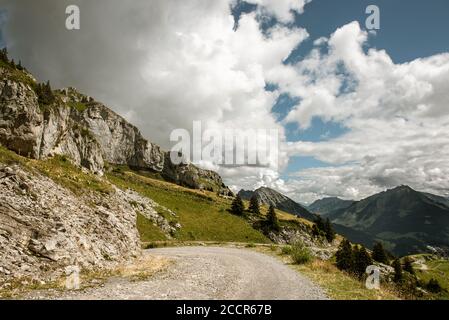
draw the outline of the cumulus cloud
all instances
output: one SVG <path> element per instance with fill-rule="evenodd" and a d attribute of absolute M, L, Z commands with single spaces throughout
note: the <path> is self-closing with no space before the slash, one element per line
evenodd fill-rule
<path fill-rule="evenodd" d="M 296 86 L 285 81 L 285 88 L 301 98 L 301 102 L 287 115 L 287 121 L 296 122 L 303 127 L 308 127 L 315 116 L 325 120 L 338 122 L 348 128 L 348 133 L 329 141 L 316 143 L 299 141 L 289 144 L 289 155 L 308 155 L 330 164 L 328 168 L 316 168 L 299 172 L 290 183 L 294 194 L 299 198 L 307 197 L 309 201 L 324 195 L 358 199 L 397 185 L 407 184 L 420 190 L 448 195 L 449 183 L 446 178 L 449 170 L 445 163 L 449 163 L 449 111 L 447 107 L 449 103 L 449 54 L 441 54 L 396 65 L 385 51 L 373 49 L 364 50 L 369 37 L 368 33 L 360 29 L 358 23 L 353 22 L 336 30 L 329 40 L 329 54 L 322 55 L 317 49 L 297 65 Z"/>
<path fill-rule="evenodd" d="M 309 36 L 305 29 L 293 27 L 294 14 L 303 12 L 308 0 L 247 0 L 257 6 L 256 12 L 242 15 L 236 30 L 230 8 L 237 0 L 148 1 L 142 0 L 39 0 L 0 0 L 2 8 L 6 8 L 8 21 L 2 25 L 3 37 L 15 59 L 19 59 L 42 80 L 50 79 L 55 87 L 73 86 L 105 103 L 137 125 L 150 140 L 169 148 L 169 133 L 176 128 L 191 129 L 193 120 L 201 120 L 204 129 L 221 130 L 225 128 L 278 129 L 281 137 L 280 167 L 269 166 L 265 168 L 216 166 L 212 163 L 200 163 L 205 167 L 218 170 L 233 189 L 270 186 L 302 202 L 309 202 L 323 196 L 338 196 L 350 199 L 359 199 L 393 186 L 407 184 L 420 190 L 448 195 L 449 126 L 449 53 L 415 60 L 407 63 L 395 64 L 386 51 L 369 48 L 370 35 L 355 22 L 340 27 L 329 37 L 317 39 L 310 54 L 294 65 L 283 63 L 293 50 Z M 296 142 L 285 143 L 284 124 L 295 121 L 301 128 L 310 127 L 315 117 L 340 124 L 348 130 L 344 135 L 321 142 L 303 142 L 300 136 Z M 281 179 L 290 156 L 310 156 L 329 164 L 325 167 L 307 169 L 292 174 L 288 180 Z M 282 123 L 278 123 L 271 111 L 281 92 L 301 99 Z M 65 30 L 65 7 L 74 3 L 81 8 L 81 31 Z M 268 30 L 260 30 L 260 17 L 273 16 L 280 22 Z M 267 83 L 277 84 L 276 91 L 265 91 Z"/>
<path fill-rule="evenodd" d="M 303 13 L 304 7 L 307 3 L 311 2 L 311 0 L 256 0 L 248 0 L 245 2 L 256 4 L 258 5 L 259 11 L 262 14 L 267 14 L 276 17 L 280 21 L 284 23 L 288 23 L 293 21 L 294 17 L 294 12 Z"/>
<path fill-rule="evenodd" d="M 259 15 L 270 14 L 282 21 L 287 21 L 294 11 L 301 12 L 306 1 L 249 1 L 258 5 L 258 11 L 240 16 L 239 27 L 235 30 L 231 10 L 234 0 L 194 0 L 190 1 L 164 0 L 147 1 L 143 0 L 62 0 L 20 1 L 2 0 L 2 5 L 8 10 L 8 21 L 4 31 L 10 52 L 42 80 L 50 79 L 54 87 L 74 86 L 108 105 L 139 127 L 148 138 L 168 149 L 173 145 L 169 141 L 170 132 L 176 128 L 191 129 L 193 120 L 202 121 L 204 130 L 242 129 L 278 129 L 282 140 L 285 132 L 270 111 L 280 92 L 266 92 L 267 75 L 283 65 L 284 61 L 295 47 L 309 36 L 304 29 L 277 25 L 262 33 L 259 23 Z M 215 169 L 222 173 L 229 184 L 240 185 L 238 177 L 245 176 L 242 186 L 250 187 L 279 173 L 274 165 L 267 168 L 221 168 L 209 163 L 201 163 L 205 167 Z M 70 4 L 78 5 L 81 12 L 81 31 L 69 31 L 65 29 L 65 7 Z M 281 165 L 285 165 L 288 159 L 283 156 Z"/>

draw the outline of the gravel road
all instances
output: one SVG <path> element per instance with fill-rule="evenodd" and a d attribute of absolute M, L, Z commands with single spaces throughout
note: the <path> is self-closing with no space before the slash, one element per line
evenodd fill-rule
<path fill-rule="evenodd" d="M 166 257 L 173 261 L 168 269 L 155 275 L 148 280 L 135 282 L 119 278 L 112 278 L 102 287 L 86 289 L 81 291 L 62 294 L 58 294 L 57 299 L 85 299 L 89 300 L 112 299 L 135 299 L 139 300 L 152 299 L 192 299 L 196 300 L 211 299 L 231 300 L 235 299 L 254 300 L 269 300 L 274 299 L 305 300 L 328 299 L 323 290 L 304 277 L 272 257 L 246 249 L 215 247 L 177 247 L 147 250 L 144 254 Z"/>

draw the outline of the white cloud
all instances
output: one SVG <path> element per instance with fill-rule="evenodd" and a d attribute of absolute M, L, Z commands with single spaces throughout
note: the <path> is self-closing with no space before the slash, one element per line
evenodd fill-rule
<path fill-rule="evenodd" d="M 51 79 L 54 87 L 74 86 L 110 106 L 140 128 L 148 138 L 166 148 L 170 148 L 169 137 L 171 130 L 178 128 L 191 129 L 193 120 L 201 120 L 205 129 L 241 128 L 256 129 L 278 129 L 282 138 L 284 130 L 271 113 L 271 109 L 280 93 L 265 91 L 266 80 L 269 74 L 280 68 L 293 49 L 309 35 L 304 29 L 275 26 L 265 33 L 260 30 L 257 11 L 241 16 L 238 29 L 234 31 L 234 23 L 230 8 L 234 0 L 194 0 L 190 1 L 162 0 L 147 1 L 143 0 L 100 0 L 92 1 L 84 0 L 62 1 L 43 0 L 39 1 L 6 1 L 9 9 L 9 22 L 6 29 L 9 50 L 42 80 Z M 243 168 L 231 170 L 217 168 L 208 163 L 203 163 L 204 167 L 215 168 L 223 174 L 227 183 L 237 185 L 238 176 L 245 176 L 246 185 L 256 184 L 278 174 L 273 167 L 266 169 Z M 291 15 L 290 10 L 301 11 L 304 1 L 257 1 L 259 8 L 284 20 Z M 81 31 L 68 31 L 64 29 L 65 7 L 69 4 L 77 4 L 81 11 Z M 288 160 L 284 156 L 282 166 Z"/>
<path fill-rule="evenodd" d="M 274 16 L 281 22 L 286 23 L 292 22 L 294 17 L 293 12 L 302 13 L 304 12 L 304 6 L 312 0 L 246 0 L 246 2 L 256 4 L 259 6 L 259 12 L 263 14 Z"/>
<path fill-rule="evenodd" d="M 338 29 L 329 39 L 329 54 L 323 55 L 316 50 L 309 57 L 298 63 L 296 85 L 285 83 L 285 88 L 303 100 L 287 117 L 287 121 L 296 122 L 303 127 L 309 126 L 313 117 L 336 121 L 348 128 L 349 132 L 340 137 L 324 142 L 297 142 L 289 145 L 289 154 L 312 156 L 331 165 L 327 168 L 310 169 L 298 173 L 296 178 L 289 182 L 299 199 L 304 198 L 301 192 L 307 192 L 307 201 L 322 196 L 336 196 L 359 199 L 390 187 L 407 184 L 420 190 L 449 195 L 449 183 L 446 178 L 449 170 L 445 163 L 449 163 L 449 111 L 447 107 L 449 103 L 449 54 L 442 54 L 401 64 L 395 64 L 385 51 L 373 49 L 364 50 L 369 34 L 359 28 L 358 23 L 353 22 Z M 341 91 L 345 83 L 347 92 Z"/>
<path fill-rule="evenodd" d="M 270 111 L 281 91 L 301 98 L 300 103 L 287 115 L 286 122 L 297 122 L 302 128 L 309 127 L 314 117 L 338 122 L 349 129 L 343 136 L 318 143 L 300 141 L 290 144 L 282 144 L 281 169 L 285 167 L 289 157 L 295 155 L 308 155 L 329 163 L 329 167 L 304 170 L 296 173 L 287 181 L 282 180 L 280 172 L 271 167 L 261 169 L 251 167 L 229 168 L 203 165 L 218 170 L 224 177 L 226 182 L 235 188 L 273 187 L 300 201 L 308 202 L 322 196 L 338 196 L 358 199 L 395 185 L 408 184 L 418 189 L 447 195 L 449 188 L 447 180 L 449 155 L 448 127 L 449 123 L 449 54 L 442 54 L 396 65 L 384 50 L 366 49 L 370 35 L 355 22 L 338 28 L 330 37 L 316 40 L 315 47 L 308 56 L 295 65 L 284 65 L 283 61 L 308 35 L 304 29 L 292 29 L 280 23 L 263 35 L 258 22 L 259 15 L 274 15 L 283 23 L 293 22 L 293 11 L 301 13 L 307 1 L 285 0 L 281 1 L 255 0 L 247 1 L 260 5 L 257 12 L 241 16 L 236 32 L 229 7 L 235 0 L 150 1 L 120 0 L 23 1 L 1 0 L 9 10 L 9 19 L 4 31 L 11 52 L 43 80 L 50 79 L 55 87 L 74 86 L 106 103 L 140 127 L 147 137 L 167 148 L 170 131 L 176 128 L 191 128 L 192 120 L 202 120 L 205 128 L 278 128 L 283 136 L 283 128 Z M 64 29 L 64 14 L 67 4 L 79 4 L 82 16 L 80 31 L 70 32 Z M 273 92 L 264 91 L 266 83 L 277 83 L 280 89 Z M 328 54 L 321 53 L 321 48 L 328 45 Z"/>

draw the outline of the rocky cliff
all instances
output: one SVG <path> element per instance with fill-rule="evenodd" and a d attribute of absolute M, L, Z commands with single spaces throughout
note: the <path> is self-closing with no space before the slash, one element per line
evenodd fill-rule
<path fill-rule="evenodd" d="M 220 176 L 214 172 L 198 168 L 191 164 L 183 165 L 175 165 L 171 162 L 169 153 L 164 151 L 157 145 L 146 140 L 137 128 L 103 104 L 70 88 L 53 92 L 54 99 L 49 105 L 39 102 L 35 81 L 32 76 L 24 71 L 20 71 L 5 67 L 0 67 L 0 143 L 21 155 L 38 159 L 43 159 L 56 155 L 64 155 L 69 157 L 77 164 L 101 175 L 105 168 L 105 164 L 126 165 L 136 169 L 158 172 L 166 179 L 184 186 L 196 189 L 205 189 L 229 196 L 232 192 L 224 185 Z"/>
<path fill-rule="evenodd" d="M 214 172 L 200 169 L 193 165 L 175 165 L 170 160 L 169 154 L 143 137 L 137 128 L 104 105 L 72 88 L 45 92 L 52 97 L 42 95 L 43 86 L 37 83 L 31 74 L 6 61 L 0 61 L 0 290 L 9 287 L 14 280 L 38 282 L 57 279 L 64 274 L 66 266 L 78 266 L 84 271 L 115 267 L 120 263 L 140 254 L 140 241 L 136 223 L 137 215 L 142 216 L 168 239 L 182 227 L 179 223 L 174 224 L 166 214 L 177 216 L 174 212 L 148 198 L 130 190 L 118 188 L 102 176 L 105 170 L 113 165 L 125 165 L 135 169 L 159 173 L 167 180 L 190 188 L 210 190 L 220 194 L 231 194 L 230 190 L 224 185 L 220 176 Z"/>

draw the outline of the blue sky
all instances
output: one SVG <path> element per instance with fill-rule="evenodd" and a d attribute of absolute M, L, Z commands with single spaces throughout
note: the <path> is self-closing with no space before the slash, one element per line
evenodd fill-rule
<path fill-rule="evenodd" d="M 357 21 L 364 27 L 367 16 L 365 12 L 368 5 L 375 4 L 380 8 L 381 18 L 381 26 L 376 35 L 370 38 L 370 47 L 386 50 L 395 63 L 404 63 L 415 59 L 449 51 L 449 41 L 444 40 L 448 38 L 449 22 L 449 0 L 433 0 L 424 2 L 417 0 L 398 1 L 386 0 L 346 0 L 342 1 L 328 0 L 314 0 L 306 5 L 304 13 L 295 15 L 294 26 L 305 28 L 309 34 L 309 38 L 296 49 L 287 60 L 286 63 L 293 63 L 305 57 L 313 47 L 313 42 L 320 37 L 328 37 L 338 28 L 353 21 Z M 289 123 L 285 124 L 287 140 L 292 142 L 297 141 L 308 141 L 315 142 L 324 141 L 336 138 L 349 131 L 337 122 L 324 122 L 319 118 L 314 118 L 311 127 L 304 130 L 296 123 Z M 283 178 L 288 178 L 289 174 L 308 168 L 324 167 L 326 164 L 311 157 L 292 157 L 289 162 L 289 166 L 283 174 Z M 291 109 L 299 102 L 298 98 L 282 94 L 273 109 L 279 121 L 283 120 Z M 235 9 L 235 18 L 242 12 L 249 12 L 256 7 L 242 2 Z M 269 25 L 276 23 L 274 18 Z M 273 89 L 268 86 L 267 90 Z"/>
<path fill-rule="evenodd" d="M 254 5 L 241 2 L 233 12 L 235 17 L 256 10 L 256 14 L 243 15 L 233 30 L 228 11 L 234 0 L 95 0 L 46 0 L 34 1 L 2 0 L 16 7 L 7 21 L 8 28 L 0 38 L 7 39 L 12 58 L 19 60 L 42 81 L 50 79 L 54 87 L 73 86 L 103 102 L 142 130 L 143 134 L 166 149 L 172 146 L 168 138 L 173 128 L 191 128 L 192 122 L 200 120 L 219 130 L 225 126 L 285 129 L 287 141 L 280 141 L 283 149 L 282 169 L 243 167 L 236 171 L 221 167 L 207 167 L 218 171 L 226 183 L 235 189 L 253 189 L 262 185 L 275 188 L 299 201 L 308 202 L 327 196 L 359 199 L 398 185 L 407 184 L 418 190 L 449 196 L 449 134 L 449 94 L 449 53 L 447 34 L 449 27 L 449 0 L 311 0 L 300 14 L 288 10 L 293 7 L 301 12 L 301 0 L 246 0 Z M 67 32 L 63 26 L 65 5 L 78 3 L 82 11 L 82 29 L 78 32 Z M 367 38 L 364 30 L 367 6 L 372 4 L 380 7 L 380 30 Z M 332 36 L 331 42 L 318 46 L 322 54 L 308 57 L 317 39 Z M 265 91 L 273 91 L 282 95 L 269 111 L 273 95 Z M 310 36 L 305 40 L 304 28 Z M 0 25 L 4 19 L 0 10 Z"/>

